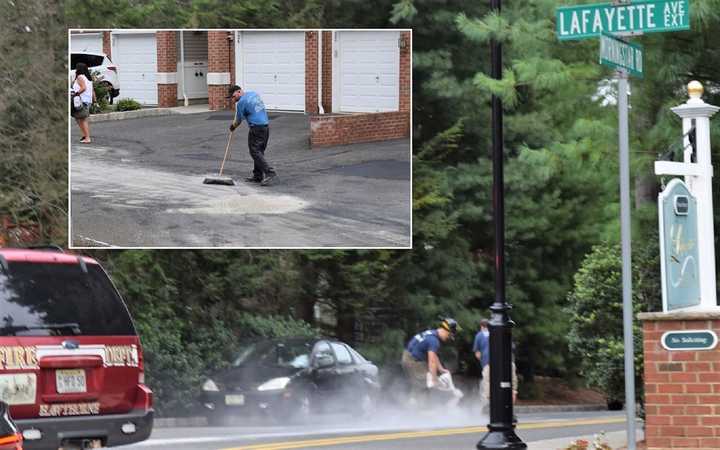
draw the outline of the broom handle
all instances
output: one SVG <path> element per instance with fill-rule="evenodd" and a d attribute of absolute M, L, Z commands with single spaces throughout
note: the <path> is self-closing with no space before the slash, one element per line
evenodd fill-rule
<path fill-rule="evenodd" d="M 222 174 L 225 162 L 227 158 L 233 135 L 233 133 L 231 130 L 229 137 L 225 152 L 225 153 L 221 166 L 219 173 L 219 176 L 222 176 Z"/>

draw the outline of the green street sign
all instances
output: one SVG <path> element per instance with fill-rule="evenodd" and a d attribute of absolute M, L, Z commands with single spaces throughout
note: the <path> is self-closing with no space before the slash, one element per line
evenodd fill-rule
<path fill-rule="evenodd" d="M 688 350 L 710 350 L 716 347 L 718 340 L 717 336 L 713 330 L 683 330 L 681 331 L 669 331 L 664 333 L 661 339 L 661 343 L 664 348 L 669 351 Z"/>
<path fill-rule="evenodd" d="M 642 77 L 643 71 L 643 58 L 642 47 L 638 44 L 630 43 L 603 32 L 600 37 L 600 63 L 614 68 L 626 70 L 629 74 Z"/>
<path fill-rule="evenodd" d="M 556 8 L 556 32 L 559 40 L 572 40 L 596 37 L 602 33 L 657 32 L 678 31 L 690 29 L 689 20 L 689 0 L 639 0 L 631 3 L 621 4 L 608 3 L 567 6 Z"/>
<path fill-rule="evenodd" d="M 697 219 L 697 200 L 690 192 L 684 182 L 678 178 L 673 178 L 667 186 L 659 196 L 659 211 L 661 266 L 663 308 L 665 312 L 699 305 L 701 301 L 700 291 Z"/>

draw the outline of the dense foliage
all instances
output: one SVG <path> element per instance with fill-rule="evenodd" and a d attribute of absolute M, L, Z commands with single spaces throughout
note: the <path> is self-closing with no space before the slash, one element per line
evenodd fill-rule
<path fill-rule="evenodd" d="M 439 314 L 454 314 L 466 329 L 457 345 L 463 368 L 473 367 L 467 351 L 478 317 L 486 314 L 493 297 L 493 241 L 490 148 L 490 95 L 499 94 L 505 105 L 508 300 L 513 304 L 519 368 L 528 387 L 535 373 L 573 377 L 577 360 L 614 362 L 620 349 L 587 351 L 582 346 L 583 301 L 594 291 L 607 300 L 598 311 L 618 307 L 618 280 L 601 276 L 594 270 L 617 271 L 617 253 L 612 250 L 618 237 L 617 142 L 612 73 L 597 64 L 597 40 L 559 43 L 554 35 L 554 9 L 562 2 L 554 0 L 505 1 L 501 15 L 491 13 L 488 2 L 418 0 L 328 1 L 248 0 L 228 3 L 217 0 L 65 0 L 65 23 L 73 27 L 413 27 L 413 227 L 413 251 L 94 251 L 107 264 L 131 308 L 147 349 L 149 376 L 161 408 L 180 408 L 202 372 L 223 365 L 242 339 L 279 333 L 325 333 L 344 338 L 387 366 L 397 363 L 400 346 L 411 333 L 433 324 Z M 65 29 L 58 4 L 30 0 L 3 3 L 0 62 L 7 81 L 1 84 L 0 112 L 3 147 L 0 215 L 40 227 L 43 237 L 64 240 L 66 213 Z M 720 105 L 720 53 L 712 49 L 720 19 L 720 0 L 693 0 L 690 31 L 643 36 L 646 74 L 642 81 L 632 81 L 631 148 L 636 191 L 634 249 L 652 249 L 656 224 L 655 196 L 659 184 L 649 163 L 680 138 L 680 123 L 668 108 L 684 101 L 683 86 L 692 78 L 706 83 L 706 101 Z M 489 39 L 495 37 L 504 44 L 504 80 L 489 79 Z M 656 286 L 648 280 L 648 291 L 636 290 L 636 308 L 655 308 Z M 651 257 L 636 259 L 636 276 L 649 280 L 659 270 Z M 573 276 L 592 247 L 606 241 L 589 259 L 573 285 Z M 720 120 L 714 119 L 712 131 L 716 150 L 720 141 Z M 622 337 L 616 322 L 611 322 L 608 343 Z M 570 333 L 576 353 L 569 353 Z"/>
<path fill-rule="evenodd" d="M 576 275 L 574 288 L 568 297 L 567 313 L 570 319 L 571 328 L 568 339 L 570 350 L 579 356 L 581 373 L 589 384 L 604 392 L 609 402 L 623 402 L 625 397 L 623 326 L 623 308 L 621 278 L 620 245 L 604 243 L 595 247 L 585 259 Z M 650 240 L 647 245 L 635 249 L 633 264 L 633 315 L 645 311 L 656 311 L 662 308 L 660 292 L 659 251 L 655 240 Z M 642 381 L 643 365 L 642 326 L 636 321 L 633 326 L 636 385 L 637 398 L 642 399 L 643 385 Z"/>
<path fill-rule="evenodd" d="M 0 84 L 0 245 L 7 241 L 11 244 L 20 238 L 31 240 L 65 242 L 67 234 L 67 87 L 66 63 L 67 47 L 62 4 L 35 0 L 19 2 L 3 1 L 0 7 L 0 73 L 2 77 Z"/>

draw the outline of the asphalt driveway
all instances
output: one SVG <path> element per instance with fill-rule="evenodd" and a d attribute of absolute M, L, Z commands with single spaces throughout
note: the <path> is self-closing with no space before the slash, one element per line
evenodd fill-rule
<path fill-rule="evenodd" d="M 234 134 L 230 160 L 225 167 L 225 175 L 235 178 L 236 186 L 203 185 L 204 176 L 217 174 L 227 141 L 231 112 L 223 111 L 91 123 L 92 145 L 79 144 L 80 135 L 76 125 L 71 123 L 71 247 L 409 247 L 411 232 L 411 190 L 410 143 L 408 139 L 316 149 L 309 149 L 309 123 L 306 115 L 270 113 L 270 137 L 266 156 L 280 176 L 272 186 L 263 187 L 241 181 L 253 171 L 247 148 L 247 128 L 243 124 Z"/>

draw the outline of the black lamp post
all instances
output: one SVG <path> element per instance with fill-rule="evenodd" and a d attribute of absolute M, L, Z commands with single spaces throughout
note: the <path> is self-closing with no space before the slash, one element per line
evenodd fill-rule
<path fill-rule="evenodd" d="M 476 446 L 478 450 L 489 449 L 526 449 L 527 445 L 515 434 L 513 420 L 512 388 L 511 379 L 511 347 L 513 323 L 508 314 L 511 307 L 505 300 L 504 225 L 504 199 L 502 102 L 498 96 L 492 95 L 493 190 L 493 195 L 495 234 L 495 302 L 490 306 L 491 316 L 489 323 L 490 339 L 490 421 L 487 432 Z M 502 79 L 502 48 L 500 42 L 494 39 L 491 42 L 491 76 L 498 80 Z M 501 0 L 491 0 L 491 8 L 499 13 L 501 9 Z"/>

